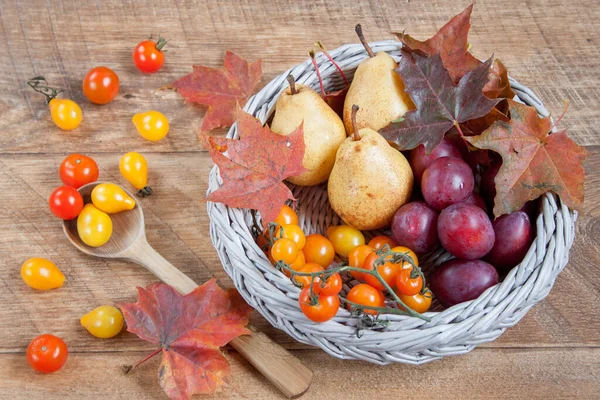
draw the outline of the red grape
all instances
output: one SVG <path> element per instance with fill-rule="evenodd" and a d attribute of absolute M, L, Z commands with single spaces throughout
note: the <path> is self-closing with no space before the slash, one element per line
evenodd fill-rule
<path fill-rule="evenodd" d="M 519 211 L 514 213 L 502 216 L 496 219 L 493 224 L 496 240 L 492 249 L 484 259 L 495 266 L 500 272 L 505 273 L 520 263 L 528 251 L 534 239 L 534 230 L 529 217 L 525 211 Z"/>
<path fill-rule="evenodd" d="M 490 220 L 486 213 L 480 208 L 472 204 L 458 203 L 447 208 L 440 213 L 438 220 L 438 235 L 441 243 L 444 248 L 456 257 L 467 260 L 473 260 L 481 258 L 489 252 L 494 245 L 495 237 L 494 229 Z"/>
<path fill-rule="evenodd" d="M 477 206 L 483 210 L 487 213 L 487 207 L 485 202 L 481 196 L 477 193 L 473 192 L 463 203 L 471 204 Z"/>
<path fill-rule="evenodd" d="M 437 158 L 423 173 L 421 189 L 425 200 L 433 209 L 441 210 L 453 204 L 461 202 L 467 199 L 473 191 L 474 185 L 474 177 L 471 168 L 463 161 L 459 159 L 447 157 Z"/>
<path fill-rule="evenodd" d="M 433 161 L 441 157 L 452 157 L 460 159 L 461 157 L 461 153 L 449 139 L 445 137 L 442 141 L 436 148 L 432 150 L 431 154 L 427 155 L 425 150 L 424 145 L 420 145 L 414 149 L 410 151 L 409 161 L 414 174 L 415 180 L 420 185 L 423 173 L 433 162 Z"/>
<path fill-rule="evenodd" d="M 391 224 L 392 234 L 395 241 L 400 245 L 408 247 L 418 254 L 426 253 L 435 249 L 439 244 L 437 229 L 438 212 L 431 209 L 425 202 L 417 201 L 406 204 L 396 211 Z"/>
<path fill-rule="evenodd" d="M 486 262 L 481 260 L 471 260 L 451 259 L 441 264 L 439 268 L 432 273 L 428 280 L 429 287 L 437 298 L 444 306 L 449 307 L 462 302 L 472 300 L 478 297 L 487 289 L 499 283 L 499 277 L 498 273 L 494 267 Z"/>

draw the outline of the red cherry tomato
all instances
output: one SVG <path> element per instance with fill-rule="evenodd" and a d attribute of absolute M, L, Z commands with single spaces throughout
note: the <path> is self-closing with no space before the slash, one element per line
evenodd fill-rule
<path fill-rule="evenodd" d="M 99 66 L 92 69 L 87 73 L 83 81 L 83 92 L 87 99 L 93 103 L 98 104 L 107 104 L 118 94 L 120 85 L 118 76 L 115 72 L 108 68 L 103 66 Z"/>
<path fill-rule="evenodd" d="M 91 158 L 81 154 L 71 154 L 64 159 L 59 168 L 59 172 L 60 178 L 65 185 L 77 189 L 85 184 L 97 181 L 99 174 L 98 164 Z"/>
<path fill-rule="evenodd" d="M 63 220 L 69 220 L 77 218 L 83 208 L 84 202 L 80 193 L 74 188 L 67 186 L 60 186 L 51 193 L 49 200 L 49 206 L 52 213 Z"/>
<path fill-rule="evenodd" d="M 68 354 L 68 350 L 63 340 L 53 335 L 45 334 L 34 339 L 29 345 L 26 352 L 26 356 L 29 364 L 35 370 L 42 373 L 51 373 L 57 371 L 63 366 L 67 359 Z"/>
<path fill-rule="evenodd" d="M 133 54 L 133 60 L 135 65 L 141 72 L 148 73 L 153 73 L 161 69 L 164 63 L 164 55 L 162 48 L 169 42 L 160 36 L 159 37 L 157 42 L 150 40 L 145 40 L 139 43 L 135 48 Z"/>
<path fill-rule="evenodd" d="M 307 318 L 315 322 L 324 322 L 333 318 L 336 314 L 340 305 L 340 301 L 337 295 L 330 296 L 318 295 L 315 305 L 311 303 L 310 292 L 310 287 L 305 287 L 301 292 L 298 299 L 301 310 Z"/>
<path fill-rule="evenodd" d="M 341 277 L 339 273 L 335 273 L 331 275 L 323 282 L 320 277 L 316 277 L 313 282 L 313 293 L 328 296 L 336 295 L 340 293 L 342 289 L 342 281 Z"/>

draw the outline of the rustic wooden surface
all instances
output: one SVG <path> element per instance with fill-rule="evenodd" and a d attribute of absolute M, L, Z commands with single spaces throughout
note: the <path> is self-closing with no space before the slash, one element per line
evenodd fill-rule
<path fill-rule="evenodd" d="M 0 1 L 0 279 L 0 399 L 62 398 L 165 399 L 156 379 L 157 359 L 130 376 L 120 376 L 119 365 L 136 361 L 153 348 L 128 332 L 108 341 L 92 338 L 78 323 L 79 317 L 96 306 L 134 300 L 136 286 L 151 284 L 156 279 L 136 264 L 88 258 L 71 247 L 61 231 L 61 223 L 51 216 L 45 201 L 52 189 L 60 184 L 56 167 L 69 152 L 83 152 L 94 157 L 100 165 L 102 179 L 122 183 L 117 164 L 122 151 L 142 151 L 148 158 L 155 195 L 143 201 L 150 244 L 198 283 L 216 275 L 223 286 L 231 285 L 210 242 L 204 197 L 211 160 L 198 144 L 193 127 L 199 126 L 204 110 L 184 103 L 178 94 L 157 89 L 190 71 L 193 63 L 218 67 L 227 48 L 251 60 L 263 58 L 263 85 L 286 68 L 305 59 L 310 45 L 320 38 L 330 49 L 355 40 L 353 25 L 361 22 L 369 40 L 390 38 L 389 32 L 405 30 L 422 39 L 431 36 L 448 18 L 464 9 L 468 1 L 278 1 L 161 2 L 123 1 Z M 565 98 L 571 103 L 563 124 L 577 142 L 588 147 L 585 211 L 580 217 L 570 263 L 558 279 L 550 295 L 501 338 L 469 354 L 417 367 L 399 365 L 380 367 L 360 362 L 343 362 L 297 343 L 254 314 L 253 323 L 310 365 L 316 372 L 314 385 L 305 398 L 361 398 L 378 396 L 385 389 L 391 396 L 438 398 L 594 398 L 600 391 L 600 320 L 594 310 L 600 299 L 600 209 L 600 52 L 600 9 L 594 0 L 479 1 L 475 6 L 470 37 L 474 54 L 483 59 L 494 53 L 517 79 L 535 89 L 550 110 L 559 114 Z M 42 74 L 83 107 L 84 123 L 71 133 L 59 132 L 51 123 L 44 99 L 26 88 L 26 79 Z M 40 333 L 53 333 L 65 339 L 71 354 L 66 368 L 48 377 L 32 373 L 23 354 L 29 341 Z M 231 351 L 232 373 L 229 386 L 213 398 L 280 398 L 279 394 L 235 352 Z M 59 290 L 36 293 L 21 282 L 19 271 L 23 260 L 36 256 L 51 258 L 67 276 L 67 284 Z M 99 64 L 114 68 L 121 80 L 121 94 L 105 107 L 90 104 L 79 89 L 86 70 Z M 140 75 L 130 59 L 133 47 L 152 32 L 170 38 L 165 69 L 152 76 Z M 130 120 L 133 113 L 157 108 L 170 118 L 172 132 L 160 143 L 146 142 L 137 135 Z"/>

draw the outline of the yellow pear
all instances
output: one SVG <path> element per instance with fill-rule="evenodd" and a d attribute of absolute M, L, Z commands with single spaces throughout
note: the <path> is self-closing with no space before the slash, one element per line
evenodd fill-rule
<path fill-rule="evenodd" d="M 358 130 L 367 127 L 377 131 L 386 126 L 391 122 L 403 116 L 407 111 L 416 108 L 405 90 L 404 84 L 400 76 L 393 70 L 399 66 L 390 55 L 384 52 L 379 52 L 375 56 L 362 34 L 362 30 L 359 23 L 356 27 L 356 32 L 370 57 L 362 62 L 358 67 L 356 71 L 345 100 L 343 114 L 344 125 L 348 135 L 353 132 L 351 119 L 352 105 L 357 104 L 362 111 L 357 117 Z"/>
<path fill-rule="evenodd" d="M 328 182 L 328 194 L 331 207 L 340 217 L 344 222 L 360 230 L 380 229 L 389 226 L 396 210 L 407 202 L 411 196 L 414 178 L 410 165 L 404 156 L 398 151 L 391 147 L 385 139 L 377 132 L 369 128 L 357 129 L 342 143 L 337 151 L 335 164 Z M 353 115 L 359 109 L 355 105 Z"/>
<path fill-rule="evenodd" d="M 308 171 L 300 175 L 286 179 L 293 184 L 304 186 L 312 186 L 323 182 L 327 180 L 334 165 L 336 152 L 339 146 L 346 138 L 345 128 L 340 118 L 325 102 L 317 92 L 307 86 L 295 84 L 291 75 L 288 78 L 290 85 L 279 97 L 276 104 L 276 112 L 270 128 L 274 132 L 281 135 L 288 135 L 292 132 L 303 122 L 305 152 L 302 163 Z"/>

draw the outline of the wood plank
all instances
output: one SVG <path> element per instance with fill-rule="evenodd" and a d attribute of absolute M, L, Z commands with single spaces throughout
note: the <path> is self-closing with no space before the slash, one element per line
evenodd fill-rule
<path fill-rule="evenodd" d="M 318 351 L 295 351 L 315 372 L 314 384 L 302 399 L 337 399 L 360 400 L 374 397 L 377 393 L 389 398 L 474 399 L 504 399 L 509 398 L 552 399 L 596 398 L 600 388 L 600 348 L 588 349 L 515 349 L 509 350 L 481 349 L 464 356 L 447 358 L 418 367 L 398 364 L 381 367 L 363 362 L 338 360 Z M 70 398 L 151 399 L 166 399 L 157 381 L 158 357 L 150 361 L 129 376 L 123 376 L 118 368 L 122 365 L 135 363 L 147 353 L 141 352 L 111 353 L 72 353 L 62 371 L 49 375 L 37 374 L 30 369 L 23 354 L 0 354 L 0 398 L 43 398 L 47 400 Z M 215 399 L 282 399 L 281 395 L 238 354 L 231 351 L 227 356 L 231 363 L 231 373 L 227 379 L 229 384 L 218 394 L 196 398 Z"/>
<path fill-rule="evenodd" d="M 419 38 L 428 38 L 449 18 L 463 9 L 471 0 L 440 2 L 432 0 L 413 2 L 382 1 L 342 2 L 333 1 L 309 3 L 286 0 L 273 4 L 255 0 L 244 2 L 176 1 L 147 4 L 110 0 L 94 3 L 52 0 L 35 6 L 4 0 L 0 13 L 0 111 L 3 116 L 0 125 L 0 148 L 2 152 L 21 153 L 84 151 L 111 152 L 124 148 L 148 152 L 201 150 L 195 134 L 204 112 L 194 105 L 184 105 L 179 94 L 156 90 L 189 72 L 193 63 L 219 67 L 226 48 L 250 59 L 263 58 L 264 72 L 263 85 L 291 66 L 303 61 L 315 40 L 322 39 L 330 50 L 344 43 L 356 42 L 352 26 L 361 21 L 370 40 L 393 38 L 388 32 L 406 30 Z M 600 102 L 600 61 L 598 45 L 600 9 L 591 0 L 570 2 L 537 0 L 529 2 L 479 1 L 475 8 L 470 40 L 475 55 L 485 59 L 493 53 L 505 62 L 513 76 L 534 89 L 556 115 L 562 110 L 562 99 L 569 99 L 571 106 L 564 123 L 579 144 L 600 145 L 596 115 Z M 45 75 L 51 83 L 65 89 L 65 95 L 81 104 L 85 117 L 81 127 L 70 133 L 59 132 L 52 124 L 43 97 L 27 88 L 26 80 L 35 75 Z M 102 106 L 91 105 L 83 96 L 80 86 L 86 71 L 95 65 L 107 65 L 117 72 L 121 80 L 121 93 L 112 103 Z M 166 65 L 159 74 L 141 75 L 131 63 L 131 53 L 135 45 L 151 33 L 160 34 L 170 39 Z M 172 127 L 168 139 L 158 144 L 146 142 L 137 135 L 130 120 L 133 113 L 157 108 L 169 117 Z"/>
<path fill-rule="evenodd" d="M 62 336 L 74 351 L 108 351 L 150 349 L 148 345 L 127 332 L 112 340 L 104 341 L 93 339 L 78 323 L 80 316 L 98 305 L 135 301 L 135 287 L 148 285 L 156 279 L 138 265 L 117 261 L 108 261 L 87 257 L 71 247 L 62 232 L 60 222 L 50 214 L 45 201 L 52 189 L 60 184 L 56 171 L 63 155 L 0 155 L 0 191 L 3 195 L 0 211 L 0 270 L 4 272 L 0 290 L 0 302 L 6 306 L 0 308 L 0 352 L 23 351 L 33 336 L 48 332 Z M 576 242 L 571 254 L 571 262 L 561 275 L 549 296 L 539 304 L 515 327 L 487 347 L 579 347 L 600 345 L 600 321 L 593 313 L 600 298 L 599 264 L 600 191 L 600 148 L 592 148 L 587 162 L 586 207 L 578 222 Z M 151 173 L 149 182 L 155 189 L 154 196 L 141 200 L 145 211 L 149 242 L 169 260 L 199 283 L 215 275 L 224 286 L 230 287 L 232 283 L 222 268 L 209 237 L 209 222 L 204 201 L 211 162 L 206 153 L 149 153 L 148 157 Z M 18 270 L 25 259 L 34 256 L 47 257 L 55 261 L 67 276 L 67 284 L 58 291 L 36 292 L 24 285 Z M 118 172 L 118 154 L 91 154 L 101 166 L 101 179 L 127 185 Z M 255 312 L 253 323 L 287 348 L 307 348 L 271 326 Z"/>

